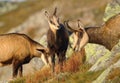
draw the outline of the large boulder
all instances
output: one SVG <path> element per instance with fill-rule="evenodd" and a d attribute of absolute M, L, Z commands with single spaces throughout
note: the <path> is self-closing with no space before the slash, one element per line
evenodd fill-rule
<path fill-rule="evenodd" d="M 108 3 L 105 9 L 105 12 L 103 20 L 106 21 L 110 18 L 114 16 L 119 13 L 120 13 L 120 0 L 113 0 L 109 3 Z"/>
<path fill-rule="evenodd" d="M 118 61 L 103 71 L 103 73 L 94 81 L 92 82 L 95 83 L 119 83 L 120 81 L 119 74 L 120 76 L 120 60 L 118 60 Z"/>

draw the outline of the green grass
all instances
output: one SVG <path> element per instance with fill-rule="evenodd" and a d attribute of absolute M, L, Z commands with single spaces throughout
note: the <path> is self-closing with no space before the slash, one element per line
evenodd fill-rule
<path fill-rule="evenodd" d="M 25 83 L 25 78 L 18 78 L 18 79 L 14 81 L 10 81 L 9 83 Z"/>
<path fill-rule="evenodd" d="M 80 66 L 79 71 L 75 72 L 77 73 L 72 72 L 74 73 L 70 72 L 69 72 L 65 75 L 59 80 L 60 82 L 68 83 L 72 83 L 76 82 L 80 83 L 77 81 L 85 81 L 87 77 L 88 78 L 92 76 L 93 78 L 91 79 L 93 79 L 99 75 L 99 74 L 97 71 L 95 75 L 92 71 L 92 74 L 91 72 L 87 72 L 88 70 L 91 66 L 90 64 L 84 64 Z M 41 72 L 41 71 L 35 73 L 37 74 L 33 75 L 26 76 L 22 78 L 17 78 L 16 80 L 9 82 L 12 83 L 41 83 L 46 82 L 52 79 L 50 75 L 49 76 L 48 71 L 50 70 L 46 69 Z M 54 80 L 49 83 L 57 83 L 58 81 L 58 80 L 54 79 Z"/>
<path fill-rule="evenodd" d="M 73 82 L 78 83 L 90 83 L 96 79 L 102 72 L 103 71 L 99 71 L 95 72 L 88 72 L 78 73 L 74 76 L 71 77 L 74 79 Z M 70 77 L 70 79 L 71 79 L 71 78 Z M 69 79 L 68 78 L 68 80 L 69 80 Z"/>
<path fill-rule="evenodd" d="M 69 74 L 65 76 L 60 80 L 59 81 L 56 79 L 49 83 L 59 83 L 57 82 L 62 83 L 92 83 L 92 81 L 94 81 L 103 71 L 103 70 L 95 72 L 88 72 L 88 70 L 90 67 L 90 65 L 89 64 L 85 64 L 80 67 L 81 68 L 78 72 L 70 74 Z"/>

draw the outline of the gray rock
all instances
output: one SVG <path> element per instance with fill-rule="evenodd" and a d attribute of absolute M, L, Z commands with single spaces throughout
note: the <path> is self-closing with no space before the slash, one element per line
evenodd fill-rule
<path fill-rule="evenodd" d="M 95 81 L 92 82 L 95 83 L 107 83 L 105 82 L 109 83 L 108 82 L 108 80 L 106 79 L 109 74 L 111 74 L 112 70 L 118 68 L 120 68 L 120 60 L 118 61 L 106 69 L 104 71 Z M 111 82 L 113 81 L 109 81 L 111 83 L 116 83 L 116 82 Z M 117 82 L 118 83 L 120 82 L 120 81 L 116 80 L 118 81 Z M 119 80 L 120 80 L 120 78 L 118 78 Z"/>
<path fill-rule="evenodd" d="M 120 13 L 120 0 L 113 0 L 109 3 L 108 3 L 105 9 L 105 12 L 103 20 L 106 21 L 113 16 L 114 16 L 119 13 Z"/>
<path fill-rule="evenodd" d="M 120 53 L 120 45 L 119 47 L 120 41 L 112 50 L 111 52 L 107 51 L 109 52 L 105 52 L 107 53 L 101 57 L 99 57 L 99 58 L 96 62 L 90 69 L 89 71 L 96 71 L 104 69 L 108 67 L 113 64 L 114 64 L 114 58 L 116 61 L 116 57 L 117 59 L 118 61 L 120 58 L 119 59 Z M 117 58 L 117 57 L 118 57 L 119 58 Z"/>

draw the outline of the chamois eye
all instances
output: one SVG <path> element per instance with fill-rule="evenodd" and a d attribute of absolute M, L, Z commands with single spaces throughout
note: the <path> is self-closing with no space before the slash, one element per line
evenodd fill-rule
<path fill-rule="evenodd" d="M 53 23 L 50 19 L 50 23 L 52 23 L 53 25 Z"/>
<path fill-rule="evenodd" d="M 51 24 L 55 25 L 53 21 L 50 20 L 50 22 Z"/>

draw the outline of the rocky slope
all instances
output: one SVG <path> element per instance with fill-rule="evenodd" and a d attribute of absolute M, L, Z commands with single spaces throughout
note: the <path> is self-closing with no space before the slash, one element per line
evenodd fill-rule
<path fill-rule="evenodd" d="M 73 19 L 80 18 L 86 27 L 87 26 L 93 26 L 100 25 L 103 23 L 102 18 L 103 16 L 104 8 L 107 2 L 107 0 L 102 2 L 102 1 L 91 0 L 91 2 L 88 1 L 90 0 L 86 0 L 79 2 L 79 0 L 75 1 L 74 0 L 70 0 L 69 2 L 63 0 L 59 1 L 60 0 L 56 1 L 48 8 L 47 6 L 46 8 L 39 11 L 30 16 L 29 17 L 26 21 L 19 25 L 15 27 L 14 27 L 10 30 L 7 32 L 15 32 L 26 33 L 37 41 L 41 43 L 46 46 L 46 35 L 45 35 L 48 28 L 47 21 L 46 23 L 46 19 L 44 16 L 44 10 L 49 10 L 50 12 L 53 11 L 54 7 L 57 6 L 58 8 L 58 14 L 60 17 L 62 22 L 63 21 L 67 19 Z M 111 83 L 109 82 L 115 83 L 119 83 L 120 81 L 120 77 L 119 79 L 120 74 L 119 69 L 120 71 L 120 41 L 113 49 L 111 52 L 109 51 L 103 46 L 98 45 L 94 44 L 88 44 L 85 46 L 86 52 L 86 62 L 92 64 L 92 67 L 87 71 L 90 72 L 96 72 L 102 70 L 104 70 L 98 77 L 97 79 L 93 80 L 93 83 Z M 37 58 L 35 58 L 28 64 L 24 66 L 24 75 L 28 75 L 30 73 L 34 74 L 33 73 L 38 70 L 43 66 L 43 64 L 41 60 Z M 0 80 L 5 80 L 11 78 L 11 66 L 7 66 L 7 67 L 0 68 Z M 108 13 L 107 15 L 108 10 L 109 9 L 106 9 L 104 18 L 106 18 L 106 20 L 109 16 L 108 15 L 111 15 Z M 69 58 L 72 52 L 73 52 L 72 49 L 68 49 L 67 55 Z M 115 7 L 115 8 L 119 10 L 118 4 L 117 2 L 117 7 Z M 71 44 L 73 40 L 71 38 Z M 94 5 L 94 4 L 98 4 L 99 5 Z M 109 7 L 109 8 L 113 8 L 114 7 Z M 118 1 L 120 0 L 115 0 Z M 67 12 L 62 12 L 65 11 Z M 39 65 L 34 65 L 37 64 Z M 60 4 L 62 5 L 59 5 Z M 110 12 L 110 9 L 109 10 Z M 78 78 L 79 80 L 79 77 Z"/>
<path fill-rule="evenodd" d="M 97 60 L 95 64 L 91 67 L 89 71 L 94 71 L 104 69 L 103 73 L 92 83 L 99 83 L 97 82 L 104 83 L 119 83 L 120 81 L 120 76 L 119 78 L 120 74 L 120 71 L 119 73 L 120 69 L 120 39 L 119 42 L 112 50 L 108 55 L 100 57 L 101 58 Z M 120 0 L 113 0 L 112 2 L 108 4 L 105 11 L 105 15 L 104 20 L 107 20 L 113 16 L 118 15 L 116 14 L 120 13 L 119 11 L 120 3 L 119 5 Z"/>

